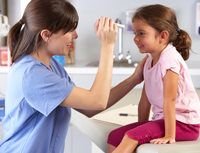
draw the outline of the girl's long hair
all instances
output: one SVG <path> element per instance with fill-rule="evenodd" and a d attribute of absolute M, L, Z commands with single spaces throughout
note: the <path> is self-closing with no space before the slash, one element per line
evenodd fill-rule
<path fill-rule="evenodd" d="M 191 44 L 192 42 L 190 37 L 187 32 L 179 28 L 176 17 L 175 12 L 171 9 L 162 5 L 158 4 L 154 5 L 150 5 L 139 8 L 135 13 L 132 19 L 132 21 L 133 23 L 135 19 L 141 19 L 155 29 L 156 29 L 157 32 L 160 33 L 164 30 L 168 31 L 169 35 L 169 43 L 173 43 L 171 44 L 176 47 L 177 51 L 180 53 L 184 60 L 187 60 L 189 57 L 191 48 Z"/>

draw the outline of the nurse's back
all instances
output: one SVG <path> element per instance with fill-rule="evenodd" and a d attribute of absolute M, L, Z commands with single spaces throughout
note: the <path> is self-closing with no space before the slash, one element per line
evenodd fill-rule
<path fill-rule="evenodd" d="M 31 77 L 35 77 L 37 75 L 39 79 L 41 74 L 32 74 L 36 68 L 40 69 L 44 72 L 46 68 L 45 66 L 33 57 L 29 55 L 26 55 L 23 57 L 12 66 L 9 76 L 6 94 L 5 109 L 6 107 L 5 113 L 6 111 L 5 117 L 3 121 L 4 131 L 4 138 L 0 145 L 0 152 L 4 153 L 21 152 L 29 153 L 34 152 L 40 152 L 45 153 L 54 152 L 55 146 L 59 147 L 57 151 L 63 152 L 64 144 L 65 134 L 67 130 L 71 113 L 70 109 L 63 107 L 59 106 L 54 110 L 47 115 L 43 114 L 36 109 L 27 101 L 25 93 L 32 91 L 33 86 L 37 86 L 34 82 L 35 78 L 32 83 L 24 85 L 27 79 L 31 80 Z M 52 67 L 58 63 L 53 64 L 56 60 L 52 60 Z M 66 121 L 64 122 L 58 120 L 59 118 Z M 63 133 L 59 133 L 58 126 L 60 129 Z M 40 104 L 38 104 L 38 107 L 42 107 Z M 55 140 L 59 135 L 59 139 Z"/>

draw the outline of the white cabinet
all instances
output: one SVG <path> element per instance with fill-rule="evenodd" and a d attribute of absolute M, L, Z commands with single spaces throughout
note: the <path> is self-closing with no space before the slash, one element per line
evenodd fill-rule
<path fill-rule="evenodd" d="M 95 75 L 87 74 L 69 74 L 72 80 L 75 84 L 76 86 L 86 89 L 90 90 L 89 89 L 91 88 L 95 78 Z"/>
<path fill-rule="evenodd" d="M 70 67 L 65 67 L 66 70 L 73 81 L 76 85 L 77 86 L 86 89 L 90 89 L 92 86 L 94 82 L 97 72 L 98 68 L 90 67 L 78 67 L 76 68 L 72 67 L 68 66 Z M 135 69 L 136 68 L 122 68 L 114 67 L 113 69 L 112 82 L 111 87 L 113 87 L 115 86 L 132 75 L 134 73 Z M 136 86 L 136 88 L 142 88 L 143 84 L 142 82 L 141 84 Z"/>
<path fill-rule="evenodd" d="M 69 128 L 68 133 L 65 140 L 65 146 L 64 153 L 80 153 L 78 152 L 87 153 L 93 153 L 91 152 L 92 150 L 92 143 L 87 136 L 82 133 L 79 129 L 74 126 L 75 125 L 70 124 Z M 95 151 L 94 153 L 96 153 Z"/>
<path fill-rule="evenodd" d="M 77 86 L 82 88 L 87 89 L 89 90 L 92 86 L 96 76 L 96 74 L 69 74 L 71 78 L 76 85 Z M 113 74 L 112 79 L 112 81 L 111 88 L 115 86 L 121 82 L 131 76 L 129 75 L 121 75 Z M 144 83 L 141 83 L 141 84 L 136 87 L 138 88 L 142 88 L 142 84 Z"/>

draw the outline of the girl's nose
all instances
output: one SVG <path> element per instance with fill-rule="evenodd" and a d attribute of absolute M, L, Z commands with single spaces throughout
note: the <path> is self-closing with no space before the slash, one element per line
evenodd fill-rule
<path fill-rule="evenodd" d="M 132 40 L 135 42 L 139 41 L 139 38 L 135 35 L 134 39 Z"/>

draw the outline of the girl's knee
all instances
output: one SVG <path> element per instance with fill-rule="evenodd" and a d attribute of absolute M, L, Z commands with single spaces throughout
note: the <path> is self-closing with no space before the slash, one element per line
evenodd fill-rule
<path fill-rule="evenodd" d="M 126 134 L 125 133 L 123 140 L 121 141 L 125 141 L 127 143 L 138 145 L 138 140 L 136 139 L 131 138 L 131 137 Z"/>
<path fill-rule="evenodd" d="M 115 129 L 113 132 L 112 130 L 108 136 L 108 138 L 107 143 L 113 145 L 111 146 L 117 147 L 120 143 L 122 139 L 118 134 L 118 133 Z"/>

